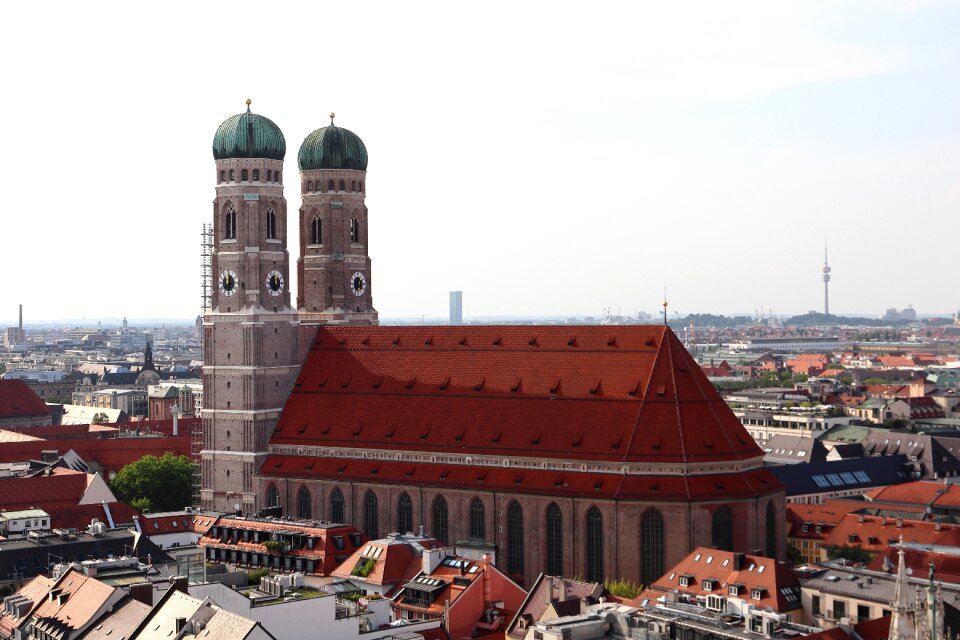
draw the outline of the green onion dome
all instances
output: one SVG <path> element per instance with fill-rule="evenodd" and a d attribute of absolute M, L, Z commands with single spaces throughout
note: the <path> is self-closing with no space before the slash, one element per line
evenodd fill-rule
<path fill-rule="evenodd" d="M 316 130 L 306 137 L 300 148 L 298 156 L 299 168 L 303 170 L 326 169 L 345 169 L 366 170 L 368 161 L 366 148 L 360 137 L 347 129 L 335 126 L 333 122 L 334 114 L 330 113 L 331 125 Z"/>
<path fill-rule="evenodd" d="M 235 158 L 267 158 L 283 161 L 286 152 L 285 139 L 279 127 L 271 120 L 263 116 L 251 113 L 250 108 L 251 101 L 247 99 L 247 112 L 227 118 L 218 128 L 213 139 L 213 155 L 216 160 Z"/>

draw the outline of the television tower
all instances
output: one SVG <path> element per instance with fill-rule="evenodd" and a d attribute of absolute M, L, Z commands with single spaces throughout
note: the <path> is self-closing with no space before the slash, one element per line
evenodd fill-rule
<path fill-rule="evenodd" d="M 830 316 L 829 305 L 829 282 L 831 278 L 830 274 L 831 269 L 828 263 L 827 242 L 825 238 L 825 256 L 823 269 L 824 295 L 824 314 Z"/>

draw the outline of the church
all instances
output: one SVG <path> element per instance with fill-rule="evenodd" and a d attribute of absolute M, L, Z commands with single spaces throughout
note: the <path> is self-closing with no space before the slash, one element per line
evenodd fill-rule
<path fill-rule="evenodd" d="M 331 122 L 307 136 L 298 153 L 300 186 L 298 283 L 295 309 L 288 289 L 287 212 L 283 192 L 285 139 L 273 121 L 248 110 L 224 121 L 215 133 L 214 267 L 218 280 L 210 312 L 204 316 L 203 508 L 250 513 L 276 506 L 289 516 L 354 524 L 373 540 L 392 532 L 423 531 L 467 554 L 491 553 L 497 565 L 519 582 L 531 584 L 540 572 L 597 580 L 627 578 L 649 584 L 696 547 L 705 546 L 784 558 L 784 488 L 762 465 L 763 454 L 667 326 L 381 326 L 372 299 L 372 275 L 367 243 L 367 149 L 358 135 Z"/>

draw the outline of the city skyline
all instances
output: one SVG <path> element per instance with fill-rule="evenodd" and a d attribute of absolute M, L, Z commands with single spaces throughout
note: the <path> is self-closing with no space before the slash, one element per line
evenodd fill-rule
<path fill-rule="evenodd" d="M 951 25 L 959 24 L 957 7 L 936 3 L 815 3 L 783 8 L 748 4 L 629 8 L 585 14 L 569 6 L 510 7 L 511 21 L 500 21 L 498 5 L 474 14 L 441 5 L 419 5 L 414 12 L 383 4 L 356 21 L 356 31 L 378 47 L 353 47 L 350 31 L 325 33 L 328 51 L 351 50 L 349 58 L 315 53 L 309 34 L 323 22 L 301 21 L 293 7 L 282 5 L 263 19 L 289 25 L 285 46 L 226 56 L 214 32 L 230 32 L 231 19 L 212 9 L 194 6 L 190 22 L 136 8 L 106 20 L 80 7 L 64 5 L 49 22 L 27 5 L 10 9 L 21 28 L 0 46 L 21 63 L 5 72 L 11 98 L 0 105 L 12 129 L 0 170 L 19 181 L 7 204 L 11 211 L 44 212 L 13 224 L 24 237 L 8 246 L 8 260 L 35 273 L 8 306 L 23 302 L 27 319 L 108 316 L 191 318 L 200 310 L 200 225 L 209 219 L 216 178 L 209 145 L 218 122 L 244 109 L 243 99 L 282 128 L 291 151 L 334 110 L 340 124 L 361 136 L 369 148 L 370 253 L 377 284 L 377 306 L 384 318 L 445 317 L 449 290 L 465 291 L 464 316 L 598 316 L 602 307 L 655 313 L 666 284 L 672 311 L 732 314 L 761 307 L 789 316 L 822 306 L 821 242 L 830 235 L 831 309 L 838 314 L 878 315 L 891 306 L 939 314 L 958 305 L 935 287 L 918 286 L 915 271 L 948 272 L 954 266 L 946 241 L 905 244 L 901 226 L 926 221 L 945 239 L 956 233 L 960 185 L 954 160 L 960 153 L 960 90 L 944 79 L 957 76 L 960 59 Z M 285 173 L 290 225 L 300 204 L 295 153 L 287 151 Z M 143 33 L 133 25 L 149 18 L 157 27 Z M 178 34 L 177 51 L 166 50 L 168 33 Z"/>

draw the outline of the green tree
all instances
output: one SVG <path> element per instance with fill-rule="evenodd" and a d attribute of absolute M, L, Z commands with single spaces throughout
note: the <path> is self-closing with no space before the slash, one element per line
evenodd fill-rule
<path fill-rule="evenodd" d="M 793 564 L 800 564 L 804 563 L 804 560 L 801 551 L 796 547 L 792 545 L 788 544 L 786 549 L 788 561 Z"/>
<path fill-rule="evenodd" d="M 102 412 L 97 412 L 93 417 L 91 421 L 92 424 L 103 424 L 108 423 L 109 419 L 106 413 Z"/>
<path fill-rule="evenodd" d="M 168 452 L 161 457 L 147 455 L 134 462 L 123 467 L 111 483 L 112 488 L 118 499 L 125 502 L 138 509 L 159 511 L 180 510 L 191 503 L 192 493 L 192 463 L 188 456 L 175 456 Z"/>

